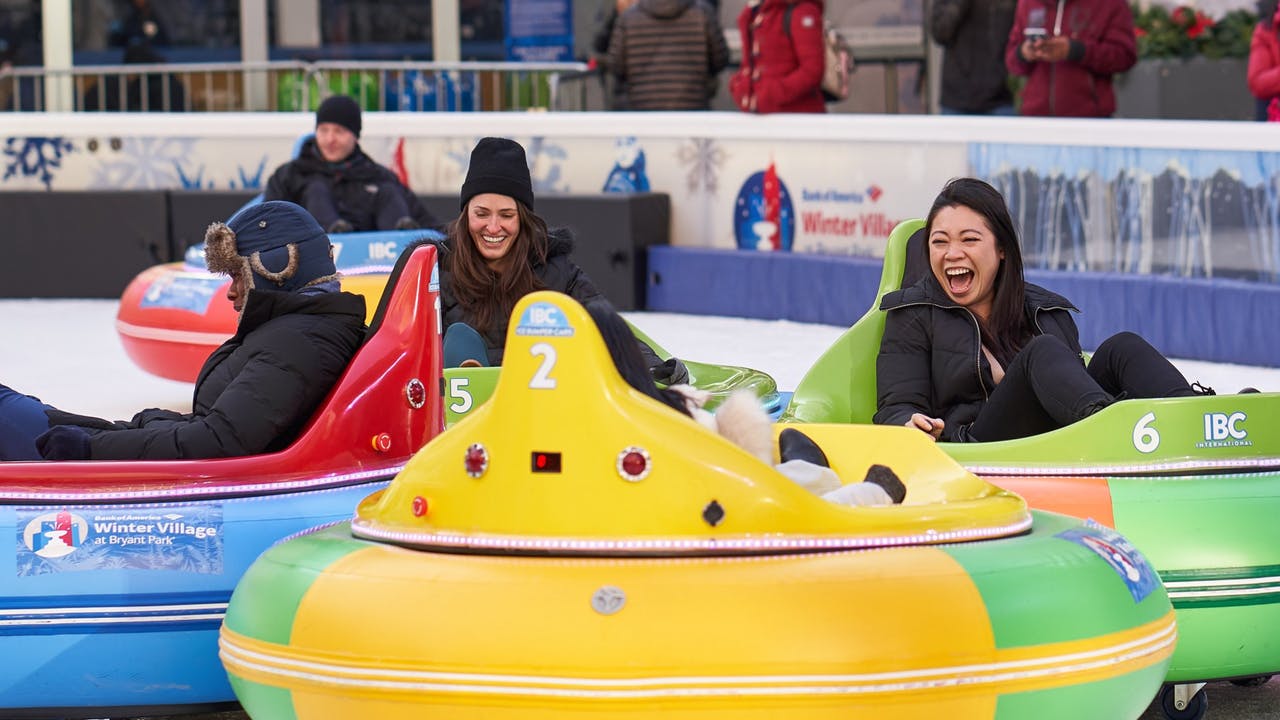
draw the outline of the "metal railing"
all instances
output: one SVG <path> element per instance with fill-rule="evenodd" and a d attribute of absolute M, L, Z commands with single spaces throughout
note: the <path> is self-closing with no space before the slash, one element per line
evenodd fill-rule
<path fill-rule="evenodd" d="M 323 97 L 333 94 L 350 94 L 365 110 L 502 111 L 541 109 L 549 111 L 583 109 L 585 101 L 562 103 L 562 81 L 581 78 L 588 72 L 586 63 L 325 61 L 321 62 L 275 61 L 271 62 L 100 65 L 50 71 L 39 67 L 13 67 L 0 70 L 0 109 L 32 113 L 60 105 L 49 101 L 47 88 L 69 82 L 72 108 L 77 111 L 169 111 L 231 112 L 269 110 L 298 111 L 313 110 Z"/>

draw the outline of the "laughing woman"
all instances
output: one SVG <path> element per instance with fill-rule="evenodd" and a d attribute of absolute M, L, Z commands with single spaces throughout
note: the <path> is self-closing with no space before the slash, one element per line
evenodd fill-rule
<path fill-rule="evenodd" d="M 964 442 L 1005 440 L 1041 433 L 1076 422 L 1123 398 L 1145 398 L 1199 395 L 1168 360 L 1138 335 L 1124 331 L 1103 341 L 1086 367 L 1072 311 L 1079 311 L 1065 298 L 1025 281 L 1017 236 L 1003 197 L 990 184 L 969 177 L 949 181 L 933 203 L 925 225 L 928 273 L 913 286 L 887 294 L 879 307 L 886 312 L 886 325 L 877 362 L 878 409 L 873 421 L 917 428 L 943 441 Z"/>
<path fill-rule="evenodd" d="M 590 279 L 570 258 L 574 239 L 566 229 L 549 230 L 545 221 L 534 212 L 534 194 L 524 147 L 507 138 L 486 137 L 480 140 L 472 152 L 467 175 L 461 189 L 461 214 L 449 227 L 441 248 L 441 309 L 445 328 L 444 361 L 446 366 L 501 366 L 509 318 L 514 306 L 525 295 L 540 289 L 564 293 L 585 304 L 603 298 Z M 655 380 L 671 385 L 688 379 L 687 369 L 673 358 L 663 363 L 649 347 L 640 344 Z"/>

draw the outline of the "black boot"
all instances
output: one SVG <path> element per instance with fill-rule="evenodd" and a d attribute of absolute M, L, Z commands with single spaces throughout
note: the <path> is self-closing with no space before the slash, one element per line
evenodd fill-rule
<path fill-rule="evenodd" d="M 830 467 L 826 456 L 819 446 L 811 439 L 799 431 L 792 428 L 786 428 L 779 434 L 779 453 L 782 463 L 791 460 L 803 460 L 822 467 Z"/>
<path fill-rule="evenodd" d="M 900 504 L 904 501 L 907 490 L 904 484 L 889 467 L 878 464 L 874 464 L 869 467 L 864 481 L 880 485 L 890 497 L 895 504 Z"/>

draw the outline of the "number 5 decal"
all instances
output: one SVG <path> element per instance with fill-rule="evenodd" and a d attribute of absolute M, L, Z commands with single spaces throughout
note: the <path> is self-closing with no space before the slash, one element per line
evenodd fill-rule
<path fill-rule="evenodd" d="M 1133 430 L 1132 439 L 1134 447 L 1140 452 L 1147 454 L 1155 451 L 1160 443 L 1160 435 L 1152 425 L 1156 418 L 1155 413 L 1149 412 L 1140 418 Z"/>
<path fill-rule="evenodd" d="M 542 362 L 534 374 L 529 384 L 530 389 L 554 389 L 557 381 L 549 376 L 556 363 L 556 352 L 554 347 L 546 343 L 537 343 L 530 348 L 531 354 L 542 358 Z"/>
<path fill-rule="evenodd" d="M 469 382 L 469 378 L 450 378 L 449 383 L 449 397 L 457 402 L 450 405 L 449 409 L 453 412 L 460 415 L 469 411 L 473 405 L 473 398 L 468 388 Z"/>

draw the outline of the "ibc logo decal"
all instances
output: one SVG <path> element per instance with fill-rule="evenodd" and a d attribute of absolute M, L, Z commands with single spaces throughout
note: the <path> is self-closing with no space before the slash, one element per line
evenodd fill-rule
<path fill-rule="evenodd" d="M 1242 425 L 1247 419 L 1247 414 L 1238 411 L 1229 414 L 1225 413 L 1204 413 L 1204 440 L 1196 445 L 1197 448 L 1252 446 L 1252 442 L 1248 438 L 1247 430 Z"/>
<path fill-rule="evenodd" d="M 369 257 L 373 260 L 395 260 L 398 256 L 399 252 L 396 241 L 375 242 L 369 242 Z"/>
<path fill-rule="evenodd" d="M 516 335 L 565 337 L 574 335 L 574 329 L 568 322 L 560 308 L 554 304 L 543 302 L 533 304 L 527 308 L 521 317 L 516 329 Z"/>

